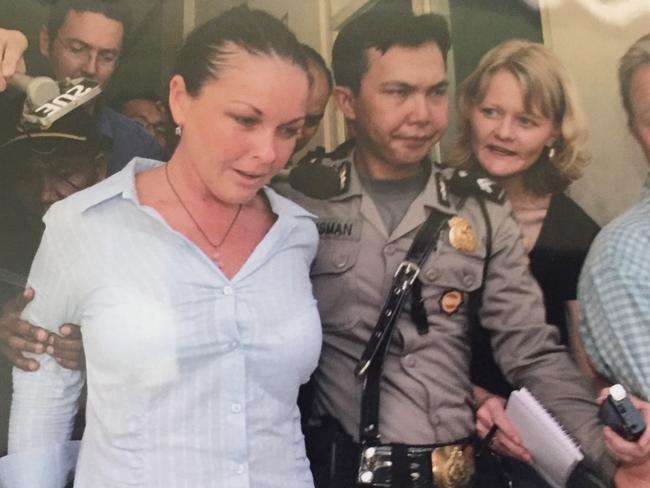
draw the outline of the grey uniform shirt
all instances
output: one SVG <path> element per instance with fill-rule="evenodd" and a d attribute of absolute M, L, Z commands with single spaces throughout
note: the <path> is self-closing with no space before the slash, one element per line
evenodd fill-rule
<path fill-rule="evenodd" d="M 429 334 L 419 335 L 410 317 L 408 301 L 400 317 L 385 360 L 381 388 L 379 432 L 383 443 L 427 444 L 449 442 L 468 437 L 474 433 L 474 402 L 469 374 L 470 342 L 467 324 L 468 294 L 482 285 L 487 228 L 477 201 L 471 197 L 458 210 L 459 199 L 447 191 L 440 171 L 434 167 L 424 189 L 414 200 L 402 220 L 389 236 L 371 197 L 367 195 L 353 164 L 349 184 L 343 193 L 325 200 L 311 199 L 283 184 L 277 185 L 277 189 L 316 215 L 320 239 L 318 253 L 312 267 L 312 282 L 323 326 L 323 348 L 315 378 L 316 412 L 332 415 L 340 421 L 347 432 L 358 439 L 362 384 L 354 375 L 354 370 L 374 327 L 392 281 L 393 274 L 405 256 L 419 227 L 434 207 L 447 214 L 461 216 L 470 224 L 477 243 L 475 252 L 465 252 L 450 245 L 448 231 L 441 233 L 437 251 L 430 255 L 421 271 L 422 292 L 429 323 Z M 581 444 L 589 460 L 610 478 L 616 466 L 606 452 L 592 392 L 564 347 L 559 344 L 556 329 L 546 324 L 541 292 L 530 274 L 518 227 L 507 204 L 501 205 L 487 201 L 486 205 L 492 227 L 492 252 L 487 273 L 480 316 L 482 325 L 489 330 L 497 362 L 512 385 L 526 386 L 560 421 Z M 450 292 L 462 297 L 462 302 L 444 303 L 443 298 Z"/>

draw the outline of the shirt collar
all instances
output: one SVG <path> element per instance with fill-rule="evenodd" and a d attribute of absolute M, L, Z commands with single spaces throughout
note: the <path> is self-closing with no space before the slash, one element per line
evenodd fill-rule
<path fill-rule="evenodd" d="M 94 191 L 87 192 L 82 203 L 82 211 L 117 196 L 130 200 L 138 205 L 140 204 L 137 192 L 135 180 L 138 173 L 165 164 L 160 161 L 136 157 L 130 162 L 123 169 L 92 188 Z M 298 205 L 279 195 L 267 185 L 263 190 L 274 213 L 280 216 L 316 218 L 313 215 Z"/>
<path fill-rule="evenodd" d="M 421 194 L 422 198 L 422 203 L 426 206 L 436 208 L 445 213 L 453 213 L 453 209 L 451 203 L 449 190 L 442 173 L 428 158 L 424 163 L 431 165 L 431 171 L 427 182 Z M 363 185 L 354 161 L 354 147 L 349 155 L 340 160 L 348 160 L 352 162 L 350 171 L 348 188 L 344 192 L 329 199 L 331 201 L 340 201 L 352 197 L 363 195 Z"/>

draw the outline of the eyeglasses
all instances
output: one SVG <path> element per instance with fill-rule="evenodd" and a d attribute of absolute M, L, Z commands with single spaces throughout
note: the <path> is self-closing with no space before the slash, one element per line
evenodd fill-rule
<path fill-rule="evenodd" d="M 97 62 L 106 65 L 113 65 L 117 63 L 119 56 L 119 51 L 111 49 L 98 49 L 77 39 L 61 39 L 57 37 L 57 39 L 65 50 L 70 54 L 83 63 L 87 63 L 96 57 Z"/>

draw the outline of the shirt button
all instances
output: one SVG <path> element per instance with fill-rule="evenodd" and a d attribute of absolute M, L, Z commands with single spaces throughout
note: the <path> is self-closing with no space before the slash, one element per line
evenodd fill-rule
<path fill-rule="evenodd" d="M 431 268 L 427 270 L 426 269 L 425 275 L 427 279 L 432 281 L 436 278 L 437 274 L 436 270 L 435 268 Z"/>
<path fill-rule="evenodd" d="M 227 296 L 231 295 L 233 294 L 233 290 L 232 287 L 228 286 L 225 286 L 223 289 L 223 294 Z"/>
<path fill-rule="evenodd" d="M 238 349 L 240 344 L 239 343 L 238 341 L 232 341 L 230 345 L 232 350 Z"/>
<path fill-rule="evenodd" d="M 341 256 L 337 256 L 335 259 L 335 266 L 340 269 L 344 267 L 347 263 L 347 256 L 343 255 Z"/>
<path fill-rule="evenodd" d="M 391 256 L 396 253 L 395 252 L 396 250 L 394 245 L 388 245 L 387 247 L 386 245 L 385 251 L 387 255 Z"/>
<path fill-rule="evenodd" d="M 238 465 L 235 470 L 235 473 L 240 475 L 244 473 L 244 466 L 240 465 Z"/>
<path fill-rule="evenodd" d="M 407 355 L 403 357 L 403 362 L 405 366 L 411 368 L 415 366 L 417 361 L 415 357 L 411 354 L 407 354 Z"/>
<path fill-rule="evenodd" d="M 473 285 L 474 284 L 474 280 L 473 276 L 469 275 L 465 275 L 463 278 L 463 281 L 465 285 L 469 287 Z"/>
<path fill-rule="evenodd" d="M 241 404 L 237 403 L 235 403 L 231 405 L 231 411 L 234 413 L 239 413 L 242 411 L 242 407 Z"/>

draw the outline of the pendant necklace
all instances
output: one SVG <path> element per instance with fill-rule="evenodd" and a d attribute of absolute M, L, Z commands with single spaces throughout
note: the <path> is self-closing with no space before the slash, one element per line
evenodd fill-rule
<path fill-rule="evenodd" d="M 203 237 L 214 249 L 214 251 L 210 257 L 220 268 L 223 268 L 223 262 L 221 259 L 220 250 L 234 226 L 239 216 L 242 209 L 242 204 L 238 205 L 236 212 L 225 232 L 219 242 L 215 243 L 209 238 L 182 199 L 172 183 L 168 170 L 169 163 L 167 163 L 164 168 L 166 180 L 175 196 L 182 207 L 188 215 L 197 229 Z"/>

